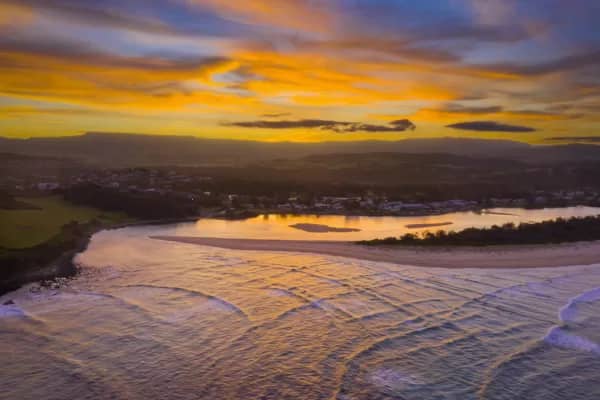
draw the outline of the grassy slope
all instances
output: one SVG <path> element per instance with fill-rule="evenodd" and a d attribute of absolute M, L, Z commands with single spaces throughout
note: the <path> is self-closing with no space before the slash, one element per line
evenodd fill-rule
<path fill-rule="evenodd" d="M 104 224 L 109 225 L 115 223 L 125 222 L 129 220 L 125 214 L 105 212 L 92 208 L 73 205 L 56 196 L 37 198 L 23 198 L 19 200 L 41 208 L 37 210 L 26 210 L 22 209 L 8 210 L 0 210 L 0 247 L 18 249 L 30 247 L 45 242 L 59 233 L 62 226 L 72 221 L 85 222 L 97 218 Z"/>

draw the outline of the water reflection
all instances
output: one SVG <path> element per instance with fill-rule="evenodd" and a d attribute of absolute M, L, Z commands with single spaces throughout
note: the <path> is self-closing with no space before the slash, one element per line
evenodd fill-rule
<path fill-rule="evenodd" d="M 398 236 L 408 232 L 417 233 L 426 231 L 449 230 L 460 230 L 471 227 L 486 227 L 508 223 L 537 222 L 561 217 L 565 218 L 587 216 L 600 214 L 600 208 L 587 207 L 562 208 L 533 210 L 504 208 L 491 209 L 484 213 L 468 212 L 459 212 L 440 215 L 400 217 L 370 217 L 331 215 L 264 214 L 254 218 L 240 221 L 209 219 L 202 219 L 193 224 L 181 224 L 171 229 L 169 233 L 179 235 L 230 238 L 277 239 L 300 240 L 358 240 Z M 298 224 L 318 224 L 332 227 L 361 229 L 357 232 L 307 232 L 289 227 Z"/>

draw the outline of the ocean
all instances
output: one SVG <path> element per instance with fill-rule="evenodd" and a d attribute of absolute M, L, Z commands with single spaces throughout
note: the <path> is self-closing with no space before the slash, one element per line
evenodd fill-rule
<path fill-rule="evenodd" d="M 0 304 L 13 299 L 14 304 L 0 305 L 0 399 L 381 399 L 600 399 L 600 265 L 553 268 L 495 270 L 422 268 L 320 255 L 226 250 L 150 239 L 149 234 L 171 234 L 174 228 L 153 226 L 105 231 L 95 235 L 88 249 L 76 258 L 82 273 L 59 288 L 30 285 L 0 298 Z"/>

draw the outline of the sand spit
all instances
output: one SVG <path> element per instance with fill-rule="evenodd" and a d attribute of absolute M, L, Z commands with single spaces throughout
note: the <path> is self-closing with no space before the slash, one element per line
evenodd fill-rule
<path fill-rule="evenodd" d="M 313 253 L 375 261 L 427 267 L 448 268 L 527 268 L 556 267 L 574 265 L 584 265 L 600 263 L 600 241 L 541 245 L 431 248 L 390 246 L 367 246 L 350 242 L 330 241 L 274 240 L 238 239 L 169 236 L 152 236 L 153 239 L 238 250 L 275 251 Z"/>
<path fill-rule="evenodd" d="M 433 227 L 438 227 L 451 225 L 454 223 L 452 222 L 442 222 L 438 223 L 431 223 L 411 224 L 405 225 L 406 228 L 411 229 L 417 229 Z"/>
<path fill-rule="evenodd" d="M 303 223 L 296 223 L 298 224 L 289 225 L 289 227 L 312 233 L 332 233 L 355 232 L 359 232 L 361 229 L 353 228 L 347 228 L 333 227 L 326 225 L 321 224 Z"/>

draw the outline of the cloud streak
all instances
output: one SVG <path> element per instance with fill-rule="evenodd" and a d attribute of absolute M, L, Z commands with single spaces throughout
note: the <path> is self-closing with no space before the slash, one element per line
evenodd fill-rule
<path fill-rule="evenodd" d="M 409 130 L 415 130 L 416 126 L 410 121 L 406 119 L 393 120 L 386 125 L 372 124 L 366 123 L 342 121 L 315 119 L 303 119 L 299 120 L 264 120 L 246 121 L 226 123 L 223 125 L 244 128 L 279 129 L 296 129 L 300 128 L 309 129 L 317 129 L 333 131 L 339 133 L 368 132 L 374 133 L 389 132 L 403 132 Z"/>
<path fill-rule="evenodd" d="M 537 129 L 531 127 L 516 125 L 507 124 L 493 121 L 471 121 L 469 122 L 464 122 L 452 124 L 445 126 L 448 128 L 471 131 L 490 132 L 511 132 L 516 133 L 533 132 Z"/>
<path fill-rule="evenodd" d="M 575 142 L 596 143 L 600 143 L 600 136 L 558 136 L 556 137 L 551 137 L 545 138 L 546 141 L 561 142 Z"/>
<path fill-rule="evenodd" d="M 10 63 L 6 56 L 9 53 L 17 53 L 48 57 L 80 64 L 86 64 L 94 66 L 117 68 L 121 67 L 144 70 L 165 71 L 170 71 L 200 69 L 222 64 L 229 61 L 226 57 L 187 57 L 173 58 L 158 56 L 127 56 L 107 52 L 82 41 L 72 40 L 68 41 L 42 40 L 34 38 L 18 39 L 5 37 L 0 39 L 0 63 L 4 54 L 5 58 L 4 64 L 0 64 L 0 67 Z"/>
<path fill-rule="evenodd" d="M 568 55 L 556 58 L 550 61 L 544 62 L 524 64 L 506 63 L 501 63 L 481 66 L 487 69 L 512 74 L 528 76 L 533 76 L 564 72 L 581 69 L 587 67 L 600 67 L 600 51 L 594 50 L 595 51 L 582 52 L 575 54 Z"/>
<path fill-rule="evenodd" d="M 499 113 L 503 111 L 503 107 L 499 106 L 467 106 L 459 104 L 449 103 L 440 108 L 431 110 L 432 111 L 453 114 L 488 114 Z"/>
<path fill-rule="evenodd" d="M 86 1 L 72 2 L 61 0 L 3 0 L 6 4 L 10 4 L 16 7 L 25 8 L 35 12 L 43 14 L 52 14 L 68 21 L 72 21 L 80 23 L 84 23 L 118 29 L 144 32 L 157 34 L 178 35 L 184 33 L 156 19 L 135 17 L 130 15 L 113 11 L 114 9 L 102 8 L 86 5 Z M 93 4 L 96 2 L 87 2 Z"/>

